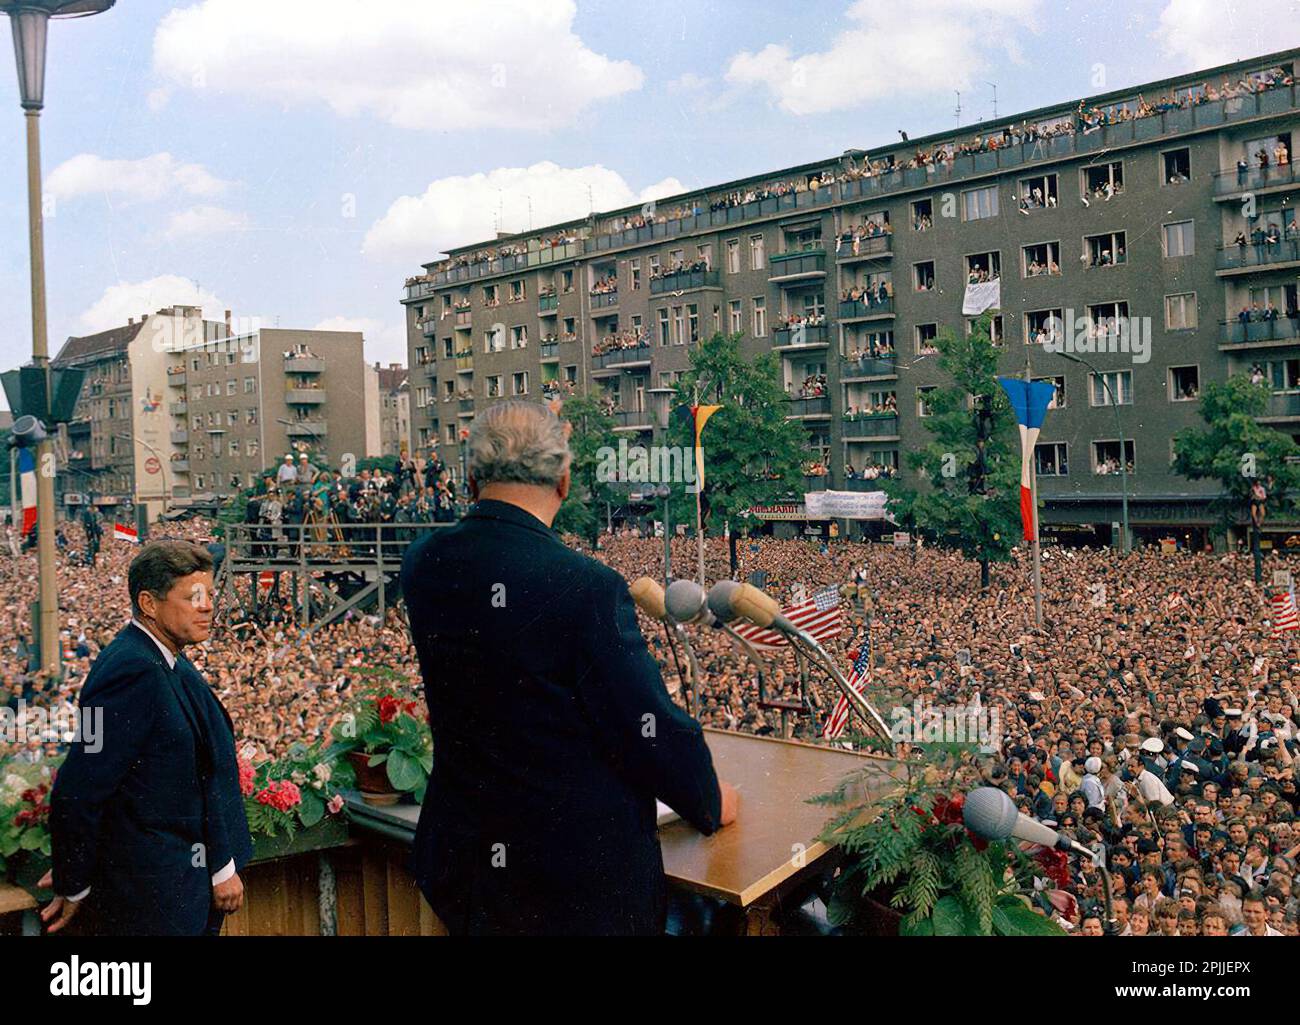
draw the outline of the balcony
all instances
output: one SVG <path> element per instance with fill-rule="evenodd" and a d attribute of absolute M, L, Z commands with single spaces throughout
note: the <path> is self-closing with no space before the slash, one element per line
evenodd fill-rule
<path fill-rule="evenodd" d="M 604 309 L 612 309 L 618 307 L 618 291 L 614 290 L 608 292 L 590 293 L 591 306 L 593 310 Z"/>
<path fill-rule="evenodd" d="M 168 410 L 171 415 L 186 415 L 188 411 L 188 406 L 187 401 L 183 400 L 169 403 Z"/>
<path fill-rule="evenodd" d="M 170 433 L 170 442 L 173 444 L 188 444 L 188 430 L 172 430 Z"/>
<path fill-rule="evenodd" d="M 1237 320 L 1223 322 L 1221 326 L 1222 330 L 1220 348 L 1227 348 L 1239 346 L 1250 348 L 1255 347 L 1263 348 L 1272 345 L 1290 345 L 1300 343 L 1300 319 L 1294 319 L 1280 314 L 1276 319 L 1244 322 Z"/>
<path fill-rule="evenodd" d="M 875 357 L 863 357 L 856 360 L 845 358 L 841 360 L 841 381 L 897 376 L 896 353 Z"/>
<path fill-rule="evenodd" d="M 779 328 L 774 331 L 774 349 L 787 349 L 825 347 L 829 341 L 829 327 L 823 323 L 818 325 L 798 324 L 784 328 Z"/>
<path fill-rule="evenodd" d="M 1300 184 L 1300 169 L 1292 162 L 1285 165 L 1272 165 L 1264 169 L 1253 167 L 1243 171 L 1232 168 L 1216 172 L 1214 190 L 1216 200 L 1235 196 L 1245 192 L 1257 193 L 1278 190 Z"/>
<path fill-rule="evenodd" d="M 650 280 L 650 294 L 655 295 L 668 293 L 673 294 L 710 287 L 720 287 L 720 272 L 714 268 L 709 270 L 683 271 L 666 274 Z"/>
<path fill-rule="evenodd" d="M 844 490 L 852 492 L 877 492 L 883 490 L 882 481 L 889 478 L 882 477 L 871 479 L 866 479 L 859 477 L 844 480 Z"/>
<path fill-rule="evenodd" d="M 1244 245 L 1227 245 L 1220 247 L 1217 254 L 1216 269 L 1220 274 L 1229 274 L 1233 272 L 1244 272 L 1252 269 L 1279 268 L 1300 265 L 1300 239 L 1293 238 L 1272 243 L 1248 243 Z"/>
<path fill-rule="evenodd" d="M 475 400 L 471 398 L 469 399 L 457 399 L 458 414 L 473 413 L 474 409 Z"/>
<path fill-rule="evenodd" d="M 592 364 L 593 370 L 599 370 L 650 365 L 652 348 L 648 343 L 631 348 L 617 349 L 594 356 Z"/>
<path fill-rule="evenodd" d="M 436 317 L 429 316 L 417 321 L 417 324 L 426 338 L 431 338 L 435 336 L 437 331 L 438 321 Z"/>
<path fill-rule="evenodd" d="M 310 405 L 318 405 L 325 402 L 326 393 L 324 388 L 287 388 L 285 394 L 285 400 L 287 404 Z"/>
<path fill-rule="evenodd" d="M 540 314 L 558 310 L 558 296 L 554 294 L 549 295 L 543 295 L 539 297 L 538 305 L 539 313 Z"/>
<path fill-rule="evenodd" d="M 530 246 L 528 251 L 456 267 L 434 273 L 429 281 L 415 283 L 405 288 L 405 301 L 412 301 L 432 294 L 437 287 L 553 264 L 582 256 L 584 249 L 582 238 L 572 242 L 553 246 L 545 245 Z"/>
<path fill-rule="evenodd" d="M 1260 420 L 1287 419 L 1295 419 L 1300 418 L 1300 393 L 1294 392 L 1275 392 L 1269 396 L 1268 411 L 1262 416 Z"/>
<path fill-rule="evenodd" d="M 327 432 L 326 420 L 300 420 L 287 425 L 286 430 L 288 436 L 296 438 L 323 438 Z"/>
<path fill-rule="evenodd" d="M 842 419 L 841 424 L 841 434 L 844 439 L 888 438 L 898 436 L 898 417 L 896 413 L 861 415 L 853 419 Z"/>
<path fill-rule="evenodd" d="M 316 373 L 323 373 L 325 369 L 325 361 L 320 357 L 297 356 L 295 357 L 286 357 L 283 362 L 283 369 L 285 373 L 309 374 Z"/>
<path fill-rule="evenodd" d="M 463 373 L 472 373 L 474 368 L 473 359 L 473 354 L 466 354 L 455 356 L 455 369 L 458 374 Z"/>
<path fill-rule="evenodd" d="M 803 488 L 805 492 L 812 491 L 826 490 L 827 486 L 830 482 L 830 473 L 821 475 L 811 475 L 805 474 L 803 477 Z"/>
<path fill-rule="evenodd" d="M 841 265 L 892 256 L 892 233 L 858 239 L 856 251 L 851 240 L 841 242 L 835 255 L 837 263 Z"/>
<path fill-rule="evenodd" d="M 539 347 L 541 360 L 546 361 L 559 358 L 558 349 L 559 342 L 542 342 Z"/>
<path fill-rule="evenodd" d="M 858 299 L 842 301 L 838 304 L 838 319 L 842 322 L 846 322 L 888 318 L 894 316 L 893 297 L 888 295 L 885 299 L 865 301 Z"/>
<path fill-rule="evenodd" d="M 178 460 L 172 460 L 167 464 L 172 473 L 188 473 L 190 469 L 190 464 L 188 459 L 182 459 Z"/>
<path fill-rule="evenodd" d="M 790 396 L 787 400 L 789 406 L 787 416 L 796 418 L 829 417 L 831 410 L 831 401 L 829 396 L 801 397 Z"/>
<path fill-rule="evenodd" d="M 780 254 L 775 254 L 770 257 L 770 270 L 769 281 L 776 283 L 787 283 L 825 277 L 825 249 L 810 249 Z"/>
<path fill-rule="evenodd" d="M 169 373 L 167 376 L 167 382 L 170 387 L 184 388 L 186 384 L 186 374 L 182 372 L 180 373 Z"/>
<path fill-rule="evenodd" d="M 454 317 L 454 327 L 457 329 L 469 330 L 472 325 L 472 310 L 467 309 L 455 312 Z"/>
<path fill-rule="evenodd" d="M 418 370 L 424 373 L 430 379 L 436 380 L 438 374 L 437 363 L 435 359 L 430 358 L 425 362 L 418 365 Z"/>
<path fill-rule="evenodd" d="M 616 411 L 613 415 L 616 430 L 652 430 L 654 425 L 652 412 L 647 410 L 639 411 Z"/>

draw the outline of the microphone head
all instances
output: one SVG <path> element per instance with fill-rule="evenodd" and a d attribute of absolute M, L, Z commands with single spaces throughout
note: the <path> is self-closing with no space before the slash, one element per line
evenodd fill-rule
<path fill-rule="evenodd" d="M 1006 793 L 999 789 L 991 787 L 982 787 L 971 791 L 965 798 L 963 809 L 964 823 L 971 832 L 987 840 L 1002 841 L 1010 838 L 1017 823 L 1018 813 L 1014 803 Z"/>
<path fill-rule="evenodd" d="M 670 582 L 665 594 L 665 604 L 669 616 L 678 623 L 694 622 L 706 609 L 707 597 L 702 587 L 693 580 L 681 579 Z"/>
<path fill-rule="evenodd" d="M 707 601 L 709 609 L 717 620 L 724 623 L 728 623 L 737 618 L 737 614 L 732 608 L 732 597 L 741 585 L 736 581 L 727 579 L 717 581 L 708 593 Z"/>
<path fill-rule="evenodd" d="M 643 576 L 632 582 L 629 586 L 629 591 L 634 601 L 640 609 L 652 618 L 662 620 L 666 617 L 665 598 L 662 586 L 655 580 L 647 576 Z"/>

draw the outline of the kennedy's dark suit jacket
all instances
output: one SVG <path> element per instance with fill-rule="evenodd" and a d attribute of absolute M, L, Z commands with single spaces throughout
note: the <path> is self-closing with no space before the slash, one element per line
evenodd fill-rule
<path fill-rule="evenodd" d="M 253 853 L 241 794 L 231 720 L 194 665 L 181 655 L 172 670 L 151 636 L 133 624 L 123 629 L 97 658 L 81 691 L 80 708 L 103 710 L 98 752 L 87 736 L 73 744 L 52 788 L 50 822 L 55 893 L 70 897 L 92 887 L 77 921 L 94 932 L 118 935 L 196 935 L 205 932 L 212 902 L 211 876 L 233 860 L 241 870 Z"/>
<path fill-rule="evenodd" d="M 721 795 L 700 726 L 672 703 L 640 631 L 625 579 L 609 568 L 568 548 L 534 516 L 506 502 L 481 501 L 460 524 L 414 542 L 404 560 L 401 583 L 423 676 L 433 735 L 433 772 L 418 823 L 414 854 L 417 880 L 431 905 L 453 933 L 628 934 L 662 932 L 666 886 L 654 819 L 657 796 L 705 834 L 718 828 Z"/>

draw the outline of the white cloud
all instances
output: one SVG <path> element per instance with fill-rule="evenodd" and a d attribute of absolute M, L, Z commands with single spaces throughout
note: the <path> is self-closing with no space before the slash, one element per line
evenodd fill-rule
<path fill-rule="evenodd" d="M 142 282 L 121 282 L 106 288 L 100 298 L 79 316 L 76 328 L 76 334 L 84 335 L 126 325 L 128 318 L 140 319 L 142 315 L 156 313 L 159 309 L 175 305 L 200 305 L 206 318 L 217 320 L 222 319 L 226 305 L 211 291 L 200 288 L 196 282 L 178 275 L 162 275 Z"/>
<path fill-rule="evenodd" d="M 494 0 L 490 5 L 452 0 L 336 0 L 324 5 L 314 0 L 203 0 L 165 15 L 154 36 L 153 67 L 158 77 L 171 86 L 205 92 L 243 95 L 260 104 L 325 104 L 341 116 L 374 116 L 401 127 L 438 131 L 493 128 L 542 130 L 573 122 L 589 105 L 642 87 L 644 75 L 634 64 L 595 53 L 572 31 L 577 8 L 573 0 Z"/>
<path fill-rule="evenodd" d="M 324 319 L 312 326 L 311 330 L 346 331 L 360 331 L 364 336 L 365 358 L 371 363 L 378 361 L 384 364 L 393 363 L 407 364 L 406 334 L 403 322 L 399 320 L 390 322 L 375 318 L 338 316 Z"/>
<path fill-rule="evenodd" d="M 1166 55 L 1180 61 L 1188 70 L 1206 68 L 1300 45 L 1300 5 L 1294 0 L 1251 0 L 1249 4 L 1225 3 L 1221 0 L 1170 0 L 1159 15 L 1159 26 L 1152 36 L 1161 43 Z"/>
<path fill-rule="evenodd" d="M 851 26 L 838 34 L 828 50 L 796 56 L 785 46 L 771 43 L 756 53 L 745 51 L 731 57 L 725 79 L 734 86 L 767 88 L 781 110 L 796 116 L 853 108 L 869 102 L 905 94 L 911 97 L 962 88 L 980 77 L 994 58 L 1008 60 L 1015 34 L 1036 30 L 1037 0 L 929 0 L 921 18 L 914 7 L 903 4 L 881 4 L 874 0 L 856 0 L 845 14 Z"/>
<path fill-rule="evenodd" d="M 50 173 L 45 184 L 47 193 L 61 200 L 89 194 L 111 193 L 126 201 L 152 201 L 176 194 L 208 197 L 226 191 L 230 183 L 217 178 L 200 164 L 178 162 L 170 153 L 161 152 L 141 159 L 111 159 L 88 153 L 82 153 L 63 162 Z"/>
<path fill-rule="evenodd" d="M 700 90 L 709 84 L 709 78 L 688 71 L 667 83 L 668 92 L 692 92 Z"/>
<path fill-rule="evenodd" d="M 591 209 L 610 210 L 665 197 L 687 191 L 680 181 L 671 177 L 637 192 L 616 172 L 601 165 L 565 169 L 548 160 L 528 167 L 498 168 L 487 173 L 444 178 L 432 182 L 420 196 L 400 196 L 368 231 L 361 248 L 366 257 L 410 263 L 428 263 L 447 248 L 492 239 L 499 226 L 505 231 L 524 231 L 530 227 L 529 202 L 531 197 L 531 225 L 538 227 L 585 217 Z"/>
<path fill-rule="evenodd" d="M 169 219 L 163 233 L 164 238 L 171 241 L 201 237 L 231 232 L 248 230 L 250 222 L 246 214 L 215 206 L 197 206 L 174 213 Z"/>

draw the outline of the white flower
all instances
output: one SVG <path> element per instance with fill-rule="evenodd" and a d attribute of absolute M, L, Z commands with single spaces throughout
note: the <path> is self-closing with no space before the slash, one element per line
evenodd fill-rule
<path fill-rule="evenodd" d="M 306 780 L 306 774 L 299 770 L 294 770 L 291 775 L 291 781 L 300 786 L 304 784 Z"/>
<path fill-rule="evenodd" d="M 320 781 L 324 782 L 329 781 L 332 777 L 332 770 L 328 764 L 322 762 L 316 764 L 313 768 L 313 773 Z"/>

